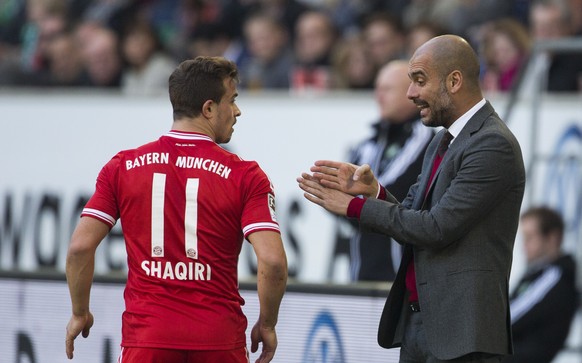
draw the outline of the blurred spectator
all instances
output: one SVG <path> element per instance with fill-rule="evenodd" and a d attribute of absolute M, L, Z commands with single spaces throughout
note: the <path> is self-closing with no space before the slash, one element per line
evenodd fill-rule
<path fill-rule="evenodd" d="M 191 38 L 188 47 L 188 57 L 193 59 L 199 56 L 221 56 L 236 63 L 239 69 L 248 56 L 246 48 L 242 40 L 242 35 L 234 34 L 221 24 L 207 24 L 197 27 L 195 34 Z"/>
<path fill-rule="evenodd" d="M 442 26 L 442 25 L 446 24 L 446 20 L 444 20 L 445 14 L 450 14 L 452 11 L 452 5 L 451 1 L 447 0 L 436 2 L 428 0 L 411 0 L 408 6 L 403 10 L 403 22 L 405 27 L 409 28 L 416 24 L 424 21 L 428 21 L 436 23 Z"/>
<path fill-rule="evenodd" d="M 536 41 L 558 39 L 570 36 L 572 34 L 570 10 L 568 4 L 568 0 L 534 0 L 530 6 L 530 27 L 533 37 Z"/>
<path fill-rule="evenodd" d="M 78 0 L 75 2 L 84 2 L 88 3 L 84 8 L 80 22 L 94 22 L 102 25 L 112 30 L 118 35 L 122 33 L 127 24 L 135 18 L 143 7 L 143 2 L 139 0 Z"/>
<path fill-rule="evenodd" d="M 462 0 L 442 0 L 438 1 L 420 0 L 412 0 L 403 13 L 404 22 L 407 27 L 422 21 L 429 21 L 434 22 L 448 29 L 451 33 L 459 35 L 467 39 L 472 41 L 474 37 L 474 33 L 479 31 L 478 28 L 483 23 L 510 15 L 513 7 L 513 1 L 501 0 L 474 0 L 470 1 Z"/>
<path fill-rule="evenodd" d="M 67 26 L 67 4 L 66 0 L 27 0 L 28 25 L 23 29 L 25 33 L 22 53 L 23 67 L 25 71 L 39 71 L 45 67 L 44 58 L 47 44 L 52 36 L 65 30 Z"/>
<path fill-rule="evenodd" d="M 524 250 L 527 261 L 527 270 L 510 297 L 510 305 L 514 350 L 514 355 L 505 359 L 503 363 L 550 363 L 563 347 L 569 332 L 571 323 L 579 303 L 579 296 L 575 282 L 576 265 L 574 259 L 569 255 L 562 252 L 561 248 L 564 232 L 564 223 L 560 214 L 548 207 L 534 207 L 523 213 L 521 219 L 521 230 Z"/>
<path fill-rule="evenodd" d="M 378 6 L 378 1 L 368 0 L 340 0 L 336 1 L 332 1 L 327 8 L 332 18 L 342 35 L 342 37 L 348 38 L 359 32 L 361 24 L 365 18 L 371 13 L 380 10 L 376 7 Z"/>
<path fill-rule="evenodd" d="M 436 23 L 428 21 L 422 21 L 408 27 L 406 31 L 405 46 L 404 45 L 406 58 L 411 58 L 413 54 L 419 46 L 423 44 L 430 39 L 437 36 L 443 35 L 448 33 L 447 29 Z"/>
<path fill-rule="evenodd" d="M 464 36 L 480 47 L 482 25 L 510 14 L 531 28 L 532 39 L 539 40 L 562 38 L 582 33 L 582 0 L 469 0 L 396 0 L 392 1 L 372 0 L 160 0 L 0 0 L 0 84 L 33 86 L 50 85 L 55 81 L 49 58 L 59 57 L 54 52 L 48 53 L 52 37 L 59 37 L 59 46 L 65 46 L 66 41 L 59 35 L 69 32 L 80 24 L 84 33 L 90 34 L 96 26 L 109 29 L 120 38 L 128 24 L 136 18 L 142 18 L 150 24 L 168 55 L 176 62 L 199 55 L 224 56 L 242 67 L 248 55 L 243 36 L 243 23 L 255 13 L 264 13 L 286 30 L 286 36 L 295 60 L 296 69 L 291 68 L 290 88 L 299 89 L 304 88 L 325 89 L 334 88 L 365 89 L 371 87 L 378 70 L 390 60 L 408 58 L 417 47 L 432 36 L 447 32 Z M 554 54 L 552 58 L 548 87 L 549 91 L 569 91 L 582 89 L 582 55 Z M 363 63 L 364 52 L 356 40 L 361 35 L 368 61 Z M 63 85 L 77 84 L 72 75 L 73 70 Z M 370 77 L 368 63 L 374 66 L 374 75 Z M 85 42 L 81 42 L 79 48 L 84 54 Z M 488 74 L 487 80 L 495 79 Z"/>
<path fill-rule="evenodd" d="M 323 90 L 328 89 L 332 86 L 331 64 L 334 48 L 338 35 L 337 31 L 330 16 L 326 13 L 322 11 L 311 10 L 302 14 L 297 21 L 296 28 L 294 45 L 295 61 L 291 76 L 291 88 L 299 91 L 307 89 Z"/>
<path fill-rule="evenodd" d="M 570 0 L 534 0 L 530 6 L 530 29 L 532 38 L 535 42 L 562 39 L 574 36 L 572 21 L 572 13 L 570 7 Z M 551 92 L 574 92 L 582 90 L 582 53 L 562 53 L 555 52 L 548 53 L 543 57 L 537 59 L 541 62 L 546 64 L 548 68 L 547 83 L 547 90 Z M 539 64 L 534 64 L 535 67 L 544 66 Z"/>
<path fill-rule="evenodd" d="M 569 13 L 568 17 L 565 19 L 571 24 L 567 27 L 571 28 L 566 32 L 576 35 L 582 35 L 582 0 L 566 0 L 555 3 L 560 7 L 566 8 Z M 513 5 L 512 17 L 521 22 L 529 28 L 531 19 L 531 10 L 534 4 L 538 0 L 513 0 L 514 6 Z"/>
<path fill-rule="evenodd" d="M 515 19 L 523 24 L 528 28 L 529 20 L 529 10 L 530 0 L 512 0 L 513 5 L 511 7 L 510 11 L 509 16 Z"/>
<path fill-rule="evenodd" d="M 245 14 L 263 13 L 284 26 L 292 41 L 294 40 L 297 21 L 303 13 L 311 9 L 309 6 L 298 0 L 241 0 Z"/>
<path fill-rule="evenodd" d="M 333 83 L 335 88 L 346 89 L 372 89 L 374 86 L 375 69 L 368 54 L 361 35 L 356 33 L 355 35 L 343 37 L 339 42 L 333 58 Z"/>
<path fill-rule="evenodd" d="M 0 84 L 9 84 L 5 77 L 16 69 L 20 68 L 20 59 L 22 40 L 21 36 L 25 25 L 27 21 L 26 2 L 18 0 L 5 0 L 0 8 Z"/>
<path fill-rule="evenodd" d="M 208 38 L 209 31 L 218 30 L 223 34 L 227 34 L 229 39 L 240 39 L 242 22 L 244 17 L 243 8 L 238 0 L 222 0 L 218 1 L 198 0 L 148 0 L 152 2 L 146 8 L 147 17 L 156 29 L 165 48 L 175 60 L 180 61 L 193 57 L 192 51 L 197 52 L 195 40 L 199 38 Z"/>
<path fill-rule="evenodd" d="M 404 200 L 411 185 L 415 183 L 421 170 L 424 153 L 434 134 L 432 130 L 421 123 L 418 108 L 406 95 L 411 81 L 408 76 L 408 61 L 396 60 L 390 62 L 381 69 L 376 79 L 375 96 L 380 118 L 373 126 L 373 136 L 360 143 L 350 151 L 349 162 L 359 165 L 366 163 L 370 165 L 379 182 L 385 187 L 400 201 Z M 355 281 L 393 281 L 401 259 L 401 246 L 384 235 L 368 231 L 361 232 L 357 226 L 352 224 L 352 228 L 346 228 L 345 224 L 356 223 L 353 219 L 341 218 L 338 230 L 336 245 L 336 250 L 342 250 L 340 246 L 348 237 L 350 248 L 350 278 Z M 350 230 L 350 236 L 342 236 L 345 230 Z"/>
<path fill-rule="evenodd" d="M 509 18 L 505 18 L 493 22 L 483 30 L 485 32 L 481 47 L 481 54 L 484 59 L 484 70 L 482 78 L 482 87 L 485 92 L 510 91 L 513 87 L 516 80 L 520 75 L 530 54 L 531 46 L 531 40 L 526 27 L 515 19 Z"/>
<path fill-rule="evenodd" d="M 170 52 L 174 50 L 172 46 L 177 44 L 176 38 L 182 38 L 187 39 L 187 35 L 182 35 L 181 26 L 182 17 L 181 17 L 184 0 L 145 0 L 142 4 L 142 14 L 155 29 L 163 46 Z"/>
<path fill-rule="evenodd" d="M 337 27 L 341 30 L 342 36 L 349 37 L 360 31 L 361 25 L 367 17 L 371 14 L 379 12 L 387 12 L 393 14 L 399 18 L 408 4 L 410 0 L 393 0 L 389 1 L 381 0 L 345 0 L 325 1 L 320 1 L 321 5 L 325 5 L 332 17 Z"/>
<path fill-rule="evenodd" d="M 259 13 L 250 16 L 246 21 L 244 25 L 244 33 L 249 54 L 248 59 L 242 63 L 240 70 L 241 87 L 254 90 L 269 88 L 288 89 L 290 85 L 290 71 L 292 68 L 294 60 L 292 51 L 288 41 L 288 35 L 284 26 L 268 15 L 263 13 Z"/>
<path fill-rule="evenodd" d="M 100 87 L 119 88 L 121 84 L 121 80 L 123 65 L 119 47 L 119 39 L 116 33 L 109 29 L 99 24 L 92 22 L 87 22 L 82 24 L 77 28 L 76 33 L 77 40 L 79 44 L 84 67 L 90 86 Z"/>
<path fill-rule="evenodd" d="M 376 70 L 377 71 L 387 63 L 392 60 L 405 58 L 404 52 L 405 38 L 404 28 L 398 18 L 388 13 L 375 13 L 366 19 L 362 29 L 367 50 L 371 60 Z"/>
<path fill-rule="evenodd" d="M 126 66 L 122 74 L 121 85 L 122 91 L 127 94 L 134 95 L 145 95 L 158 94 L 167 92 L 168 82 L 169 77 L 177 65 L 175 61 L 166 54 L 152 26 L 147 22 L 143 20 L 136 20 L 129 25 L 124 33 L 121 46 L 123 58 L 125 60 Z"/>
<path fill-rule="evenodd" d="M 50 72 L 49 79 L 51 85 L 59 87 L 69 87 L 88 86 L 87 80 L 83 76 L 83 62 L 73 33 L 66 33 L 62 33 L 53 38 L 48 46 L 47 54 L 47 58 Z"/>
<path fill-rule="evenodd" d="M 576 36 L 582 36 L 582 0 L 570 0 L 571 17 L 572 25 L 572 33 Z"/>
<path fill-rule="evenodd" d="M 68 28 L 68 9 L 66 0 L 26 0 L 26 17 L 21 27 L 20 44 L 18 58 L 14 57 L 4 62 L 0 71 L 1 83 L 10 85 L 33 86 L 48 85 L 47 47 L 51 39 Z"/>

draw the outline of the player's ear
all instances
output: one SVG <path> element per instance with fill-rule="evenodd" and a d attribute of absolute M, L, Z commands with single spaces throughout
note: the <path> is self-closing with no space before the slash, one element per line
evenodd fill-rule
<path fill-rule="evenodd" d="M 213 115 L 214 111 L 216 108 L 216 103 L 212 100 L 208 100 L 203 104 L 202 109 L 202 114 L 207 118 L 211 118 Z"/>

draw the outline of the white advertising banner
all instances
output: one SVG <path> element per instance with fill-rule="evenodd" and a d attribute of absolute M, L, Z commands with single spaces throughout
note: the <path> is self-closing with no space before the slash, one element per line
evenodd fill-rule
<path fill-rule="evenodd" d="M 378 322 L 385 298 L 364 296 L 330 295 L 310 293 L 287 292 L 282 303 L 280 317 L 277 327 L 279 343 L 274 362 L 291 363 L 322 363 L 326 362 L 345 363 L 352 362 L 385 363 L 398 362 L 399 349 L 386 350 L 377 345 L 376 338 Z M 61 363 L 70 362 L 65 356 L 65 328 L 70 316 L 70 302 L 66 283 L 62 281 L 21 280 L 0 278 L 0 320 L 2 324 L 0 331 L 0 363 Z M 91 308 L 95 318 L 95 323 L 87 340 L 79 336 L 75 343 L 74 362 L 91 363 L 116 363 L 119 352 L 121 337 L 121 315 L 123 311 L 123 285 L 95 283 L 92 290 Z M 248 319 L 247 335 L 258 317 L 259 309 L 256 291 L 242 290 L 241 294 L 246 302 L 243 309 Z M 251 354 L 251 363 L 259 356 L 259 352 Z M 250 336 L 246 344 L 250 350 Z"/>
<path fill-rule="evenodd" d="M 68 241 L 83 206 L 92 193 L 99 170 L 117 151 L 138 146 L 155 139 L 171 128 L 172 112 L 168 98 L 132 98 L 110 93 L 43 94 L 28 93 L 0 93 L 0 166 L 3 172 L 0 182 L 0 270 L 34 271 L 49 268 L 63 272 Z M 257 160 L 275 184 L 278 216 L 288 256 L 291 277 L 304 282 L 348 282 L 348 255 L 335 255 L 336 220 L 331 215 L 304 199 L 295 179 L 318 159 L 346 159 L 349 147 L 371 135 L 371 125 L 377 117 L 377 108 L 372 93 L 336 93 L 297 96 L 286 93 L 243 94 L 237 100 L 243 114 L 236 123 L 232 142 L 224 146 L 245 159 Z M 582 110 L 576 97 L 545 99 L 541 108 L 538 127 L 532 127 L 532 104 L 526 100 L 516 104 L 509 124 L 521 143 L 528 170 L 526 198 L 523 205 L 547 203 L 563 211 L 568 223 L 567 249 L 581 256 L 582 224 L 582 170 L 580 158 L 582 154 Z M 118 224 L 98 249 L 96 268 L 98 274 L 125 270 L 125 248 Z M 250 248 L 245 244 L 239 266 L 241 278 L 253 274 L 255 264 Z M 514 276 L 519 275 L 522 258 L 518 240 L 515 252 Z M 506 100 L 493 98 L 492 102 L 502 117 Z"/>

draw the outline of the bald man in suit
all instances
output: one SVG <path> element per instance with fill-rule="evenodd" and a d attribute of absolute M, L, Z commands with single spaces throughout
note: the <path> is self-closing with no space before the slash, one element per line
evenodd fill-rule
<path fill-rule="evenodd" d="M 452 35 L 443 35 L 430 40 L 417 49 L 410 61 L 408 73 L 411 80 L 407 96 L 418 106 L 423 124 L 430 127 L 444 127 L 435 136 L 426 151 L 421 173 L 402 204 L 381 187 L 368 166 L 331 161 L 317 161 L 309 173 L 303 173 L 297 180 L 307 199 L 331 212 L 360 220 L 360 228 L 382 233 L 404 245 L 403 258 L 380 320 L 378 335 L 378 343 L 384 348 L 401 347 L 400 362 L 498 362 L 512 351 L 508 288 L 513 248 L 525 186 L 525 171 L 520 147 L 515 137 L 482 94 L 479 84 L 479 61 L 473 49 L 463 38 Z"/>

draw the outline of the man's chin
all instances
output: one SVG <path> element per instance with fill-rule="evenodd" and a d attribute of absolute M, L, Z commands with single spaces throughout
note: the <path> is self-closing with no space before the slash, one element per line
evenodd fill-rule
<path fill-rule="evenodd" d="M 429 117 L 423 116 L 425 117 L 421 117 L 421 121 L 423 125 L 429 127 L 433 127 L 433 120 Z"/>

